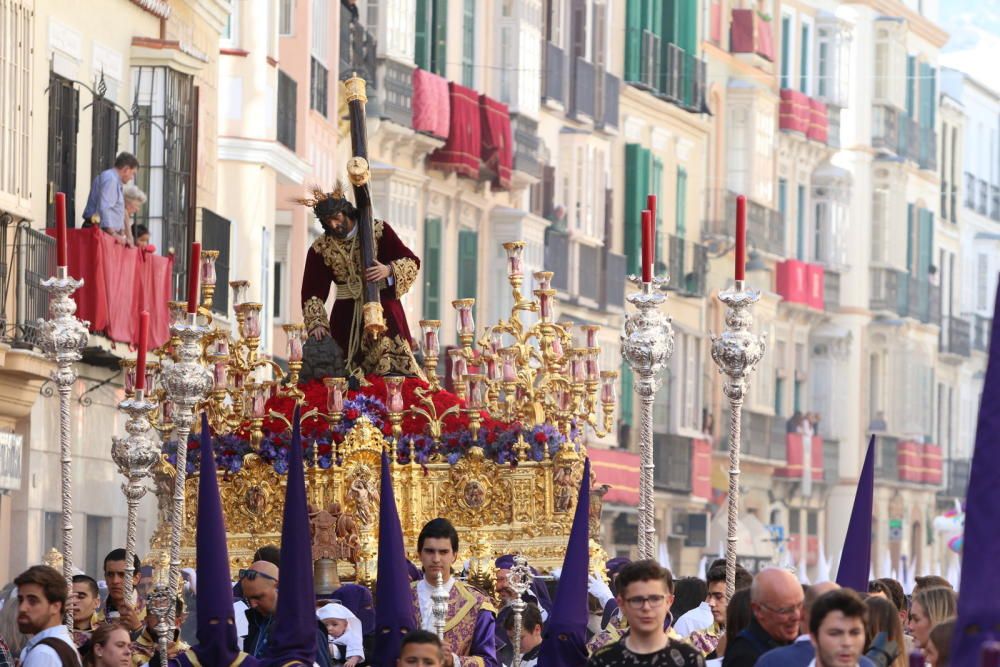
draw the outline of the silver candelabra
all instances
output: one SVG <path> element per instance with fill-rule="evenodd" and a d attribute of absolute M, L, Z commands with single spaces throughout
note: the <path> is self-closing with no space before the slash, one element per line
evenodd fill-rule
<path fill-rule="evenodd" d="M 729 452 L 730 456 L 726 559 L 726 596 L 730 599 L 735 591 L 736 550 L 739 502 L 739 487 L 742 407 L 750 376 L 763 356 L 765 349 L 764 335 L 756 335 L 750 331 L 753 320 L 751 308 L 760 298 L 759 291 L 746 288 L 744 280 L 737 280 L 734 288 L 722 291 L 717 297 L 728 307 L 725 314 L 725 329 L 720 336 L 712 335 L 712 357 L 722 374 L 728 376 L 723 385 L 723 392 L 730 402 Z"/>
<path fill-rule="evenodd" d="M 159 443 L 149 436 L 150 425 L 148 414 L 157 408 L 155 404 L 146 400 L 144 390 L 137 389 L 134 398 L 127 398 L 119 404 L 119 409 L 128 415 L 125 427 L 128 434 L 126 438 L 112 437 L 112 458 L 127 481 L 121 487 L 126 499 L 128 508 L 126 542 L 126 570 L 124 586 L 124 599 L 130 604 L 135 604 L 133 597 L 134 560 L 136 536 L 136 525 L 139 501 L 146 495 L 147 488 L 144 482 L 150 475 L 151 468 L 159 461 L 160 451 Z"/>
<path fill-rule="evenodd" d="M 59 266 L 55 277 L 44 280 L 40 285 L 50 293 L 50 319 L 40 321 L 43 346 L 48 358 L 56 363 L 57 369 L 51 374 L 59 394 L 59 438 L 60 450 L 63 572 L 68 591 L 72 591 L 73 564 L 72 543 L 72 450 L 70 436 L 70 401 L 72 388 L 78 378 L 73 364 L 81 359 L 81 350 L 89 343 L 88 324 L 75 317 L 76 305 L 70 296 L 83 285 L 83 281 L 69 277 L 67 267 Z M 72 633 L 73 627 L 73 613 L 68 608 L 65 612 L 65 622 Z"/>
<path fill-rule="evenodd" d="M 640 398 L 639 431 L 640 444 L 639 537 L 638 549 L 641 560 L 655 558 L 655 510 L 653 488 L 654 459 L 653 454 L 653 404 L 661 383 L 660 372 L 672 356 L 674 348 L 674 335 L 670 317 L 659 310 L 667 298 L 662 292 L 667 289 L 669 277 L 653 278 L 651 282 L 643 282 L 638 276 L 630 275 L 628 281 L 639 287 L 639 291 L 628 295 L 627 299 L 637 310 L 626 314 L 623 332 L 621 336 L 621 353 L 636 375 L 633 388 Z"/>
<path fill-rule="evenodd" d="M 173 617 L 176 610 L 177 591 L 164 582 L 162 575 L 149 596 L 148 603 L 148 612 L 154 615 L 158 619 L 155 627 L 160 657 L 160 665 L 169 665 L 169 659 L 168 655 L 170 640 L 172 633 L 172 624 L 169 619 Z"/>
<path fill-rule="evenodd" d="M 513 656 L 513 667 L 521 667 L 521 640 L 523 632 L 523 614 L 527 606 L 522 596 L 529 590 L 533 575 L 526 559 L 523 555 L 515 555 L 514 564 L 511 568 L 508 580 L 511 589 L 516 595 L 511 603 L 513 618 L 513 634 L 512 641 L 514 649 Z"/>
<path fill-rule="evenodd" d="M 169 590 L 173 595 L 179 591 L 180 569 L 180 542 L 183 525 L 187 458 L 187 442 L 195 416 L 195 408 L 213 386 L 212 373 L 200 363 L 202 351 L 201 340 L 209 332 L 208 328 L 197 324 L 197 314 L 189 313 L 185 322 L 172 324 L 171 333 L 181 340 L 177 354 L 177 361 L 162 371 L 161 380 L 168 396 L 175 406 L 173 418 L 174 437 L 177 442 L 170 543 Z M 160 621 L 168 628 L 173 627 L 175 610 L 172 604 L 167 612 L 167 618 Z M 208 451 L 201 454 L 211 456 L 214 452 Z M 165 641 L 161 633 L 160 638 L 162 647 Z"/>
<path fill-rule="evenodd" d="M 432 602 L 432 613 L 435 631 L 442 642 L 444 641 L 448 602 L 448 593 L 444 585 L 442 574 L 438 571 L 431 596 Z"/>

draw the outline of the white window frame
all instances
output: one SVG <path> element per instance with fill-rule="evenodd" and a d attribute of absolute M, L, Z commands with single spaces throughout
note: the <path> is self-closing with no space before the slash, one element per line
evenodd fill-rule
<path fill-rule="evenodd" d="M 2 14 L 0 38 L 0 79 L 5 87 L 0 92 L 0 134 L 6 138 L 0 145 L 0 208 L 10 201 L 10 208 L 28 214 L 32 160 L 31 142 L 32 94 L 32 55 L 34 43 L 34 13 L 31 8 L 15 1 L 0 4 Z"/>
<path fill-rule="evenodd" d="M 276 296 L 271 291 L 270 298 L 278 298 L 279 311 L 274 320 L 275 325 L 285 323 L 289 317 L 289 307 L 291 299 L 290 279 L 292 225 L 284 223 L 276 223 L 274 231 L 274 258 L 273 265 L 277 265 L 276 269 L 278 273 L 275 277 L 280 285 L 282 293 Z M 275 356 L 282 356 L 283 351 L 275 350 Z M 282 243 L 285 247 L 281 247 Z"/>
<path fill-rule="evenodd" d="M 278 0 L 278 33 L 280 37 L 293 37 L 295 33 L 295 8 L 296 0 Z M 282 22 L 283 15 L 287 17 L 287 32 L 282 29 L 286 27 Z M 287 8 L 287 14 L 283 9 Z"/>
<path fill-rule="evenodd" d="M 330 0 L 311 0 L 310 55 L 315 58 L 326 68 L 329 76 L 330 69 L 329 56 L 330 32 L 329 28 L 330 22 Z"/>
<path fill-rule="evenodd" d="M 221 47 L 234 49 L 239 48 L 240 40 L 240 25 L 242 0 L 233 0 L 231 4 L 231 11 L 226 26 L 226 30 L 220 38 Z"/>
<path fill-rule="evenodd" d="M 806 90 L 801 92 L 813 97 L 815 89 L 815 75 L 816 69 L 815 65 L 816 55 L 816 29 L 814 21 L 812 17 L 802 14 L 800 17 L 800 23 L 798 31 L 800 38 L 804 30 L 808 30 L 809 41 L 808 62 L 803 63 L 801 59 L 801 44 L 799 50 L 796 55 L 796 59 L 798 63 L 799 76 L 796 82 L 795 90 L 801 90 L 800 83 L 804 73 L 806 81 Z"/>
<path fill-rule="evenodd" d="M 784 19 L 788 17 L 789 21 L 788 41 L 789 45 L 788 51 L 790 56 L 787 63 L 787 68 L 788 88 L 797 90 L 797 76 L 798 72 L 795 66 L 797 61 L 796 52 L 797 38 L 798 28 L 795 11 L 788 8 L 783 7 L 781 11 L 781 17 L 778 25 L 781 30 L 781 39 L 785 40 L 785 34 L 783 29 Z M 783 62 L 779 64 L 778 79 L 781 87 L 781 79 L 783 75 L 781 71 Z M 780 59 L 783 49 L 783 43 L 779 42 L 778 47 L 778 54 Z"/>

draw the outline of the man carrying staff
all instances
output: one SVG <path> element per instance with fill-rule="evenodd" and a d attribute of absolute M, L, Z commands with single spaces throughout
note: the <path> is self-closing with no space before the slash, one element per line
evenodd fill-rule
<path fill-rule="evenodd" d="M 307 252 L 301 293 L 304 322 L 310 336 L 318 340 L 331 335 L 344 354 L 349 375 L 402 375 L 422 377 L 422 372 L 413 356 L 410 333 L 400 299 L 413 285 L 419 269 L 419 259 L 399 238 L 387 222 L 375 219 L 373 227 L 376 249 L 375 262 L 363 270 L 358 227 L 359 213 L 338 184 L 331 194 L 314 189 L 312 197 L 298 201 L 312 208 L 324 231 Z M 374 341 L 365 336 L 362 310 L 365 281 L 377 283 L 387 330 Z M 336 300 L 328 319 L 325 306 L 331 287 L 335 290 Z"/>

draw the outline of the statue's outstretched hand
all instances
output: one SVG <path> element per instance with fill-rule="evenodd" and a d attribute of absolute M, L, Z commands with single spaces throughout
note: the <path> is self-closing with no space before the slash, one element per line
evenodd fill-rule
<path fill-rule="evenodd" d="M 309 333 L 310 337 L 316 340 L 321 340 L 326 337 L 330 335 L 326 328 L 321 326 L 317 326 L 312 329 Z"/>
<path fill-rule="evenodd" d="M 375 260 L 371 266 L 366 269 L 365 274 L 366 281 L 375 282 L 388 278 L 392 270 L 386 265 Z"/>

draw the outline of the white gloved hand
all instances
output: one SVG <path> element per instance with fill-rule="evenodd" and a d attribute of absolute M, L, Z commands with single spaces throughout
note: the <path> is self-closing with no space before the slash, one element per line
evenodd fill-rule
<path fill-rule="evenodd" d="M 602 607 L 615 597 L 610 588 L 598 574 L 590 573 L 588 580 L 588 592 L 596 598 L 601 603 Z"/>
<path fill-rule="evenodd" d="M 562 568 L 560 567 L 555 567 L 550 572 L 553 578 L 557 581 L 561 578 Z"/>

